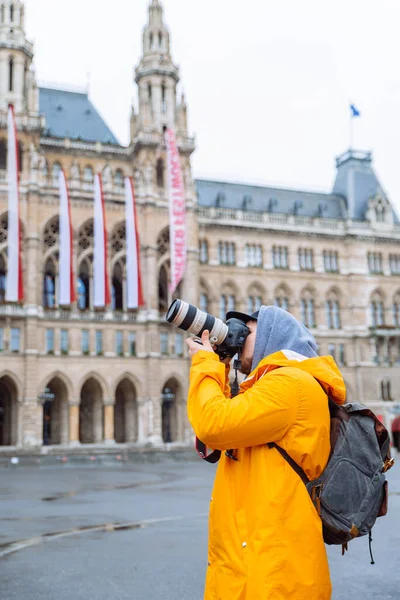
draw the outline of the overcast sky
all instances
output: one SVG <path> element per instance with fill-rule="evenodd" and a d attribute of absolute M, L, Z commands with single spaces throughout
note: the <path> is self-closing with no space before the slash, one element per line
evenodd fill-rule
<path fill-rule="evenodd" d="M 400 34 L 400 0 L 164 0 L 165 18 L 171 33 L 173 59 L 181 66 L 182 83 L 188 102 L 190 131 L 197 137 L 197 150 L 193 158 L 194 176 L 327 191 L 331 189 L 335 174 L 335 157 L 349 147 L 349 100 L 363 113 L 355 122 L 355 147 L 373 151 L 375 169 L 392 202 L 400 209 Z M 130 104 L 136 96 L 132 70 L 141 56 L 142 29 L 147 19 L 148 0 L 26 0 L 28 36 L 35 42 L 35 63 L 39 81 L 84 86 L 90 72 L 90 97 L 121 142 L 128 143 Z"/>

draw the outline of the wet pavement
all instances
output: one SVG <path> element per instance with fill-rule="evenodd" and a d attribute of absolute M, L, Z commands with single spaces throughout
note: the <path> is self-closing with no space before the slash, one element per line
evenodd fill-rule
<path fill-rule="evenodd" d="M 6 462 L 0 463 L 0 600 L 202 600 L 207 557 L 207 512 L 215 467 L 202 463 L 191 451 L 182 453 L 138 455 L 126 461 L 114 456 L 69 458 L 63 462 L 61 457 L 44 458 L 27 464 L 22 459 L 17 465 Z M 373 549 L 376 565 L 370 566 L 368 542 L 365 538 L 351 542 L 347 555 L 343 557 L 337 546 L 328 549 L 334 588 L 333 600 L 354 599 L 370 600 L 374 598 L 389 600 L 400 599 L 400 464 L 389 473 L 390 487 L 390 516 L 379 520 L 373 532 Z"/>

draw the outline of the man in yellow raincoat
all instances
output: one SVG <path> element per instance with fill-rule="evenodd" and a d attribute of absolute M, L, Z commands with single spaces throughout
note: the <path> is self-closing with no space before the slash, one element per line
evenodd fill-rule
<path fill-rule="evenodd" d="M 223 453 L 218 466 L 210 505 L 208 562 L 206 581 L 205 600 L 329 600 L 331 596 L 331 583 L 320 518 L 301 479 L 275 448 L 270 449 L 266 443 L 276 442 L 302 468 L 310 479 L 317 478 L 326 466 L 330 451 L 330 422 L 327 395 L 339 404 L 345 403 L 345 387 L 343 379 L 332 357 L 317 357 L 315 339 L 306 328 L 287 312 L 278 307 L 263 307 L 256 314 L 228 313 L 227 318 L 235 317 L 245 321 L 250 330 L 242 352 L 242 372 L 248 376 L 241 385 L 239 395 L 230 399 L 228 382 L 229 366 L 222 363 L 210 344 L 208 331 L 202 334 L 203 347 L 192 339 L 186 340 L 192 360 L 188 401 L 188 416 L 197 437 L 210 448 L 224 450 L 235 449 L 235 461 Z"/>

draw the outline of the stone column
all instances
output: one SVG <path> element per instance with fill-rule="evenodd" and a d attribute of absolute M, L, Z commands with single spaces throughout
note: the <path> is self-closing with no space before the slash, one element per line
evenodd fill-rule
<path fill-rule="evenodd" d="M 145 296 L 148 310 L 158 311 L 158 283 L 157 260 L 157 248 L 154 246 L 146 246 L 144 254 L 144 263 L 145 267 L 144 280 Z"/>
<path fill-rule="evenodd" d="M 162 444 L 162 405 L 161 396 L 156 397 L 150 398 L 149 403 L 149 440 L 154 444 Z"/>
<path fill-rule="evenodd" d="M 115 400 L 106 400 L 103 402 L 104 408 L 104 440 L 106 444 L 111 444 L 115 443 L 114 434 L 114 412 Z"/>
<path fill-rule="evenodd" d="M 192 239 L 187 241 L 191 244 L 188 246 L 186 270 L 184 277 L 182 288 L 182 299 L 196 306 L 199 304 L 199 272 L 198 249 L 194 247 L 194 243 L 198 243 L 197 238 L 194 240 Z"/>
<path fill-rule="evenodd" d="M 69 412 L 69 445 L 79 445 L 80 441 L 79 440 L 79 408 L 80 402 L 77 398 L 68 402 Z"/>
<path fill-rule="evenodd" d="M 142 398 L 137 399 L 137 442 L 141 443 L 145 442 L 148 434 L 148 422 L 146 421 L 147 417 L 147 406 L 146 399 Z"/>

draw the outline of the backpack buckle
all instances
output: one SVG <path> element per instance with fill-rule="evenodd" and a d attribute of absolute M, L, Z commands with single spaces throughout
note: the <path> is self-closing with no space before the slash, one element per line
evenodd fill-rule
<path fill-rule="evenodd" d="M 385 473 L 394 466 L 395 461 L 394 458 L 387 458 L 383 466 L 382 473 Z"/>

